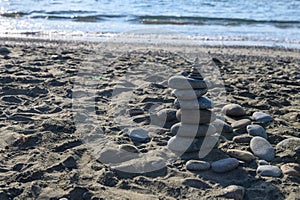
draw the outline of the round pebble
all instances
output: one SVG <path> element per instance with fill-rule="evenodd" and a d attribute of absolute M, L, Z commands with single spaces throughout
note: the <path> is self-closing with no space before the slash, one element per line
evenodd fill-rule
<path fill-rule="evenodd" d="M 249 135 L 255 136 L 259 136 L 264 138 L 267 139 L 267 134 L 265 130 L 262 126 L 258 125 L 248 125 L 246 128 L 247 131 Z"/>
<path fill-rule="evenodd" d="M 254 120 L 258 123 L 263 125 L 267 125 L 271 123 L 273 120 L 273 119 L 270 115 L 263 112 L 254 112 L 252 116 Z"/>
<path fill-rule="evenodd" d="M 173 90 L 171 94 L 176 97 L 180 100 L 193 100 L 197 99 L 197 98 L 202 96 L 208 92 L 208 89 L 206 88 L 204 89 L 188 90 L 181 90 L 177 89 Z"/>
<path fill-rule="evenodd" d="M 207 161 L 193 160 L 189 160 L 186 164 L 186 166 L 187 170 L 196 171 L 208 170 L 210 167 L 210 163 L 206 162 Z"/>
<path fill-rule="evenodd" d="M 208 124 L 198 125 L 189 124 L 179 123 L 175 123 L 171 128 L 171 133 L 178 136 L 187 137 L 201 137 L 209 135 L 212 135 L 216 133 L 216 128 L 212 125 Z"/>
<path fill-rule="evenodd" d="M 198 99 L 190 100 L 180 100 L 176 99 L 174 102 L 174 104 L 176 108 L 189 109 L 209 109 L 213 107 L 213 102 L 209 99 L 206 97 L 199 97 Z"/>
<path fill-rule="evenodd" d="M 234 149 L 229 149 L 231 150 L 227 150 L 227 153 L 231 156 L 243 161 L 248 162 L 249 162 L 255 159 L 255 156 L 251 153 L 247 151 L 238 150 Z"/>
<path fill-rule="evenodd" d="M 227 159 L 222 159 L 214 162 L 211 164 L 212 170 L 215 172 L 221 173 L 230 171 L 238 167 L 239 163 L 239 161 L 235 158 L 225 158 Z"/>
<path fill-rule="evenodd" d="M 266 160 L 266 161 L 270 161 L 274 159 L 275 155 L 275 153 L 274 149 L 270 143 L 265 139 L 261 137 L 257 136 L 255 137 L 253 137 L 250 142 L 250 148 L 253 153 L 260 158 Z"/>
<path fill-rule="evenodd" d="M 216 117 L 215 113 L 209 110 L 191 110 L 179 109 L 176 114 L 178 120 L 182 122 L 182 123 L 191 124 L 205 124 L 215 121 Z"/>
<path fill-rule="evenodd" d="M 244 116 L 246 113 L 245 111 L 240 105 L 236 104 L 227 104 L 229 105 L 225 105 L 222 109 L 222 111 L 225 115 L 229 116 L 236 117 Z"/>
<path fill-rule="evenodd" d="M 147 142 L 151 139 L 150 138 L 147 131 L 146 130 L 141 128 L 136 128 L 138 129 L 131 129 L 128 134 L 131 139 L 136 142 Z"/>
<path fill-rule="evenodd" d="M 281 166 L 282 173 L 287 175 L 296 177 L 300 177 L 300 164 L 296 163 L 288 163 Z"/>
<path fill-rule="evenodd" d="M 177 89 L 206 89 L 207 87 L 207 86 L 204 80 L 198 80 L 190 78 L 189 78 L 182 76 L 173 76 L 175 77 L 171 77 L 168 81 L 168 84 L 170 88 Z"/>
<path fill-rule="evenodd" d="M 267 165 L 262 165 L 257 168 L 256 173 L 261 176 L 274 177 L 279 177 L 281 175 L 281 171 L 277 166 Z"/>

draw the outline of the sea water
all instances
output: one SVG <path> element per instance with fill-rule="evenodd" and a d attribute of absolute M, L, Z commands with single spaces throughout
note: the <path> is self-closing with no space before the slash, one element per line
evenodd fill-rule
<path fill-rule="evenodd" d="M 57 38 L 58 35 L 65 38 L 82 38 L 90 40 L 100 40 L 104 36 L 119 34 L 133 34 L 137 37 L 146 37 L 154 35 L 171 40 L 175 38 L 187 38 L 193 41 L 212 42 L 223 44 L 251 45 L 279 46 L 300 48 L 300 0 L 245 0 L 241 1 L 235 0 L 121 0 L 8 0 L 0 0 L 0 34 L 6 36 L 24 35 L 29 36 L 43 36 L 49 38 Z"/>

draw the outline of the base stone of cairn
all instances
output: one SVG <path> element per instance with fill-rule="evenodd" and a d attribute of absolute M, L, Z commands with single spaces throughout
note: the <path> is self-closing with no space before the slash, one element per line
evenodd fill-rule
<path fill-rule="evenodd" d="M 203 96 L 208 92 L 207 85 L 197 68 L 194 65 L 189 73 L 181 73 L 184 75 L 174 76 L 168 80 L 168 86 L 173 89 L 172 93 L 176 98 L 174 104 L 177 109 L 176 117 L 180 122 L 171 126 L 171 133 L 175 135 L 168 142 L 168 148 L 176 153 L 181 154 L 191 152 L 199 152 L 199 156 L 201 151 L 212 150 L 218 142 L 219 136 L 215 127 L 212 123 L 216 120 L 216 116 L 214 112 L 209 109 L 213 109 L 213 102 L 208 98 Z"/>

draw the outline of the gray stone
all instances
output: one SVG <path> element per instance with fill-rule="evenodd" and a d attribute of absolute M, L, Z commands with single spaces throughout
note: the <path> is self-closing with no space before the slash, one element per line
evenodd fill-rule
<path fill-rule="evenodd" d="M 171 77 L 168 81 L 168 85 L 170 88 L 177 89 L 206 89 L 207 87 L 207 86 L 204 80 L 198 80 L 190 78 L 189 78 L 182 76 L 173 76 L 175 77 Z"/>
<path fill-rule="evenodd" d="M 178 136 L 187 137 L 201 137 L 209 135 L 212 135 L 216 133 L 216 128 L 212 125 L 208 124 L 198 125 L 188 124 L 180 123 L 176 123 L 178 124 L 174 124 L 171 128 L 171 133 Z"/>
<path fill-rule="evenodd" d="M 234 117 L 238 117 L 243 116 L 247 113 L 245 111 L 240 105 L 236 104 L 227 104 L 229 105 L 225 105 L 222 109 L 222 112 L 226 115 Z"/>
<path fill-rule="evenodd" d="M 252 116 L 254 120 L 258 123 L 263 125 L 267 125 L 271 123 L 274 119 L 268 114 L 261 112 L 254 112 Z"/>
<path fill-rule="evenodd" d="M 216 117 L 215 113 L 209 110 L 189 110 L 181 109 L 177 111 L 176 115 L 178 120 L 182 122 L 182 123 L 193 124 L 206 124 L 215 121 Z"/>
<path fill-rule="evenodd" d="M 131 139 L 136 142 L 147 142 L 151 139 L 150 138 L 147 131 L 145 129 L 139 128 L 135 128 L 137 129 L 133 129 L 129 130 L 129 133 L 128 134 Z"/>
<path fill-rule="evenodd" d="M 245 190 L 244 187 L 236 185 L 231 185 L 223 189 L 222 193 L 224 194 L 220 195 L 220 197 L 230 198 L 236 200 L 243 200 L 244 194 L 245 194 Z"/>
<path fill-rule="evenodd" d="M 228 152 L 227 153 L 231 156 L 243 161 L 248 162 L 249 162 L 255 159 L 255 156 L 251 153 L 247 151 L 240 150 L 234 149 L 230 149 L 226 151 Z"/>
<path fill-rule="evenodd" d="M 233 129 L 238 129 L 236 130 L 244 129 L 249 125 L 251 124 L 251 120 L 247 119 L 243 119 L 236 121 L 233 123 L 231 125 Z"/>
<path fill-rule="evenodd" d="M 197 99 L 197 98 L 202 96 L 208 92 L 208 89 L 206 88 L 204 89 L 188 90 L 181 90 L 177 89 L 173 90 L 171 94 L 176 97 L 180 100 L 193 100 Z"/>
<path fill-rule="evenodd" d="M 239 161 L 235 158 L 227 158 L 223 159 L 216 161 L 211 164 L 212 170 L 215 172 L 221 173 L 230 171 L 238 167 L 239 163 Z"/>
<path fill-rule="evenodd" d="M 275 152 L 274 149 L 270 143 L 265 139 L 261 137 L 257 136 L 255 137 L 253 137 L 250 142 L 250 148 L 254 154 L 255 155 L 262 159 L 269 161 L 273 160 L 275 156 Z"/>
<path fill-rule="evenodd" d="M 300 138 L 292 137 L 290 138 L 288 138 L 283 140 L 276 145 L 276 149 L 278 149 L 287 150 L 288 149 L 293 151 L 298 147 L 300 146 Z"/>
<path fill-rule="evenodd" d="M 10 51 L 8 48 L 4 47 L 0 47 L 0 55 L 7 55 L 11 52 Z"/>
<path fill-rule="evenodd" d="M 190 100 L 180 100 L 176 99 L 174 102 L 174 104 L 176 108 L 189 109 L 209 109 L 213 107 L 213 102 L 209 99 L 206 97 L 199 97 L 198 99 Z"/>
<path fill-rule="evenodd" d="M 267 137 L 268 137 L 266 132 L 264 128 L 262 126 L 258 125 L 248 125 L 246 128 L 247 131 L 249 135 L 255 136 L 259 136 L 264 138 L 267 139 Z"/>
<path fill-rule="evenodd" d="M 195 152 L 200 150 L 201 149 L 205 150 L 209 149 L 210 150 L 214 148 L 214 147 L 217 143 L 219 138 L 216 136 L 209 136 L 202 138 L 193 138 L 177 136 L 174 136 L 169 140 L 167 145 L 170 150 L 180 153 L 189 152 Z"/>
<path fill-rule="evenodd" d="M 283 174 L 294 177 L 300 177 L 300 164 L 296 163 L 289 163 L 282 165 L 281 168 Z"/>
<path fill-rule="evenodd" d="M 233 131 L 233 130 L 232 126 L 225 122 L 225 121 L 218 119 L 217 119 L 211 123 L 214 127 L 215 126 L 218 133 L 232 133 Z"/>
<path fill-rule="evenodd" d="M 263 160 L 258 160 L 257 164 L 258 162 L 258 165 L 269 165 L 269 163 L 267 161 Z"/>
<path fill-rule="evenodd" d="M 244 134 L 240 135 L 233 137 L 233 141 L 237 143 L 250 143 L 250 142 L 253 137 L 253 136 L 247 134 Z"/>
<path fill-rule="evenodd" d="M 186 166 L 187 170 L 196 171 L 208 170 L 210 167 L 210 163 L 206 162 L 207 161 L 193 160 L 189 160 L 186 164 Z"/>
<path fill-rule="evenodd" d="M 277 177 L 281 176 L 281 171 L 277 166 L 267 165 L 262 165 L 257 168 L 256 173 L 261 176 L 273 177 Z"/>
<path fill-rule="evenodd" d="M 156 117 L 160 120 L 167 122 L 168 122 L 176 120 L 176 112 L 178 112 L 174 109 L 164 109 L 160 110 L 160 111 L 156 113 Z"/>

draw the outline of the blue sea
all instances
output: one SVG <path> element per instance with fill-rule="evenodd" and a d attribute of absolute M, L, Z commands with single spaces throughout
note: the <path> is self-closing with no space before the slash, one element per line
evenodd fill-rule
<path fill-rule="evenodd" d="M 300 48 L 300 0 L 246 0 L 240 1 L 234 0 L 119 0 L 16 0 L 0 0 L 0 36 L 11 37 L 23 36 L 28 37 L 43 37 L 54 39 L 60 37 L 66 39 L 100 40 L 104 37 L 112 37 L 116 35 L 133 35 L 137 37 L 143 37 L 154 36 L 170 40 L 184 38 L 193 42 L 207 44 L 259 45 L 268 46 L 276 46 Z"/>

